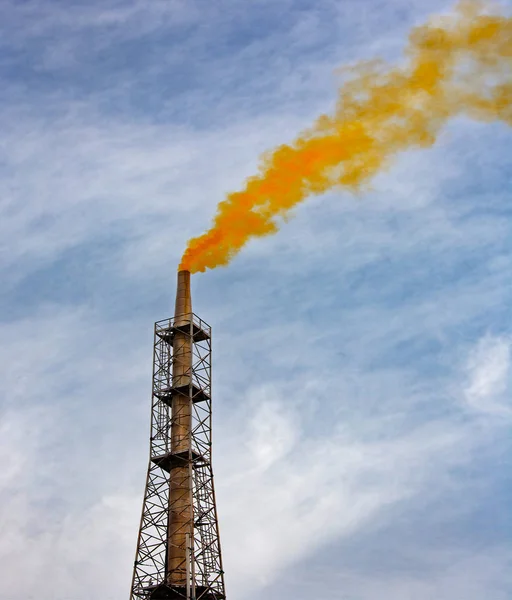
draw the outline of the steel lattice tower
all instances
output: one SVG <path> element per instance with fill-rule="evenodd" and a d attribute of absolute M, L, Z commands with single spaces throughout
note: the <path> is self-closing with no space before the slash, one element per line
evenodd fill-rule
<path fill-rule="evenodd" d="M 150 456 L 131 590 L 130 600 L 165 600 L 184 598 L 188 600 L 224 600 L 225 593 L 211 459 L 211 328 L 192 312 L 190 290 L 190 272 L 179 271 L 175 316 L 155 323 L 154 340 Z"/>

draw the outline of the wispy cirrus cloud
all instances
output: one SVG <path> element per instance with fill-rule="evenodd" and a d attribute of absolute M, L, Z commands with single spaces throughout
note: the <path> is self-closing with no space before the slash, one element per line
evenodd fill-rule
<path fill-rule="evenodd" d="M 509 401 L 510 395 L 511 369 L 511 342 L 510 337 L 488 335 L 481 339 L 471 353 L 467 363 L 468 381 L 464 391 L 464 395 L 470 407 L 477 411 L 503 417 L 512 417 L 512 406 Z"/>

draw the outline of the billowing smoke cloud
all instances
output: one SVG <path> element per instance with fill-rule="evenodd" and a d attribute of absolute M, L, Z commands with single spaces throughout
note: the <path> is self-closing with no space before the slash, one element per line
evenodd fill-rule
<path fill-rule="evenodd" d="M 220 203 L 211 228 L 202 235 L 189 241 L 179 268 L 197 272 L 227 264 L 251 238 L 275 233 L 290 209 L 313 194 L 321 194 L 340 185 L 355 191 L 389 165 L 393 156 L 405 149 L 433 146 L 439 132 L 448 119 L 462 114 L 481 121 L 499 120 L 512 125 L 512 19 L 491 9 L 484 3 L 462 2 L 451 16 L 437 17 L 427 24 L 412 30 L 406 50 L 406 61 L 403 66 L 387 68 L 379 62 L 359 64 L 349 70 L 350 77 L 340 90 L 336 109 L 332 115 L 321 115 L 311 127 L 300 134 L 296 140 L 264 155 L 257 175 L 247 179 L 244 189 L 230 194 Z"/>

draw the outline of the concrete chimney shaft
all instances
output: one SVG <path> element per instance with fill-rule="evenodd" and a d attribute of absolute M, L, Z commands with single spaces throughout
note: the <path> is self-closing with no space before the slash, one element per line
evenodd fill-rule
<path fill-rule="evenodd" d="M 187 534 L 193 536 L 192 509 L 192 484 L 190 460 L 191 440 L 191 417 L 192 401 L 191 394 L 192 372 L 192 338 L 191 334 L 192 308 L 190 288 L 190 271 L 178 271 L 174 324 L 175 330 L 173 342 L 173 365 L 172 386 L 175 391 L 172 398 L 171 449 L 173 455 L 179 454 L 182 459 L 170 471 L 168 555 L 167 566 L 169 584 L 181 587 L 187 585 L 187 561 L 189 560 L 187 548 Z"/>

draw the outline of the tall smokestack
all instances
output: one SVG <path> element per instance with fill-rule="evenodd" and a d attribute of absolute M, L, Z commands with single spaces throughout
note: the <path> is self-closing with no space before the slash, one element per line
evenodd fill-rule
<path fill-rule="evenodd" d="M 134 567 L 130 600 L 222 600 L 226 599 L 215 497 L 211 452 L 211 421 L 212 413 L 211 390 L 211 327 L 192 312 L 189 270 L 179 270 L 178 275 L 174 317 L 155 322 L 153 360 L 153 378 L 151 411 L 150 456 Z"/>
<path fill-rule="evenodd" d="M 191 452 L 192 370 L 192 308 L 190 288 L 190 271 L 178 271 L 174 323 L 172 387 L 175 391 L 172 398 L 171 447 L 172 454 L 181 458 L 173 466 L 170 472 L 169 523 L 167 563 L 168 583 L 173 586 L 187 586 L 189 553 L 186 542 L 193 537 Z"/>

